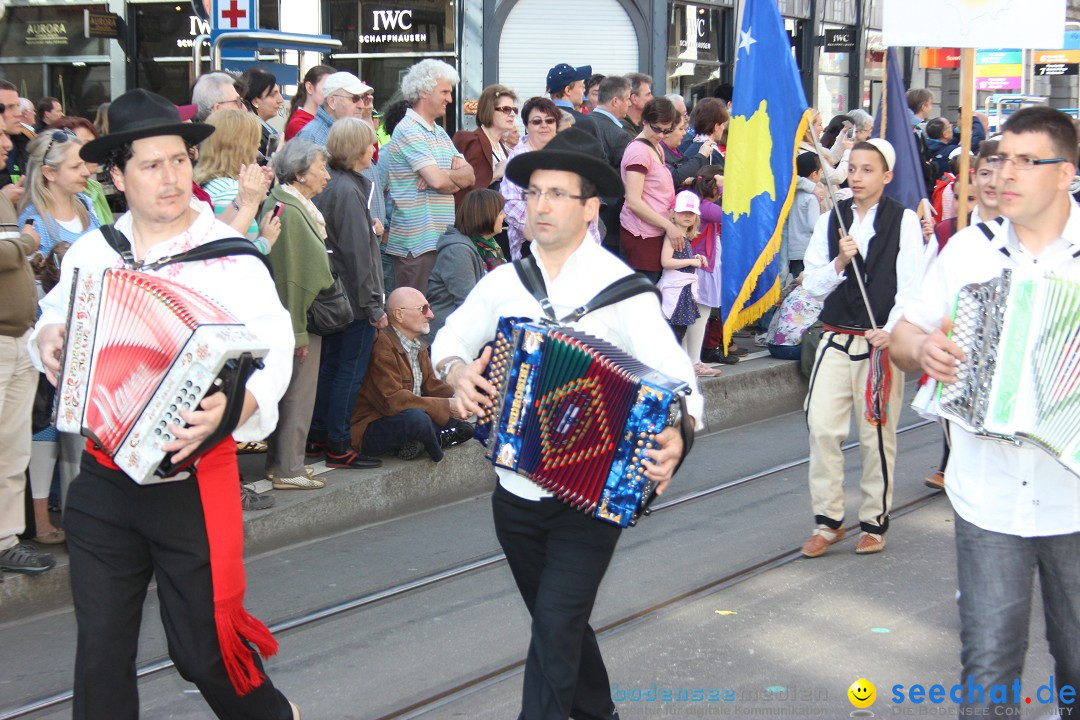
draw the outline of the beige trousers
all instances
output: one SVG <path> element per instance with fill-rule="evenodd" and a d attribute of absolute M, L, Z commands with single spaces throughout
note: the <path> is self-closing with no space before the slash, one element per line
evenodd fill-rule
<path fill-rule="evenodd" d="M 314 408 L 321 354 L 322 337 L 309 333 L 309 353 L 302 364 L 293 356 L 293 371 L 289 386 L 279 402 L 279 416 L 276 428 L 266 441 L 268 445 L 265 461 L 265 471 L 277 478 L 298 477 L 305 475 L 304 450 Z"/>
<path fill-rule="evenodd" d="M 859 439 L 862 470 L 860 485 L 862 499 L 859 512 L 862 531 L 880 534 L 887 530 L 893 493 L 896 446 L 896 430 L 901 408 L 904 382 L 904 374 L 890 363 L 892 376 L 885 423 L 878 428 L 866 421 L 866 382 L 870 367 L 868 342 L 862 337 L 825 331 L 818 349 L 805 406 L 810 444 L 809 483 L 815 522 L 836 530 L 844 525 L 844 461 L 841 445 L 848 435 L 853 410 Z"/>
<path fill-rule="evenodd" d="M 25 531 L 25 509 L 26 473 L 31 455 L 31 413 L 39 375 L 31 363 L 27 346 L 29 331 L 21 337 L 0 336 L 0 552 L 18 544 L 17 535 Z"/>

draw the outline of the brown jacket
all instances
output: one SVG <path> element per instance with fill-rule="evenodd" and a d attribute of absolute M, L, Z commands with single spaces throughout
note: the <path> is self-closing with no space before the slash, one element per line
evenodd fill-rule
<path fill-rule="evenodd" d="M 450 407 L 447 399 L 453 395 L 453 388 L 435 377 L 429 354 L 425 348 L 418 354 L 422 377 L 421 396 L 413 394 L 413 375 L 407 354 L 395 332 L 389 328 L 379 330 L 373 345 L 370 361 L 351 417 L 351 439 L 354 447 L 361 448 L 364 434 L 369 424 L 378 419 L 395 415 L 409 409 L 418 408 L 424 410 L 438 425 L 446 425 L 450 419 Z"/>
<path fill-rule="evenodd" d="M 0 336 L 20 337 L 35 324 L 37 313 L 37 298 L 34 275 L 27 258 L 38 249 L 37 242 L 28 235 L 20 233 L 17 224 L 18 215 L 14 206 L 4 193 L 0 193 Z"/>
<path fill-rule="evenodd" d="M 463 189 L 454 194 L 455 200 L 455 207 L 459 206 L 466 195 L 473 190 L 487 188 L 491 185 L 494 173 L 493 162 L 493 150 L 490 140 L 483 130 L 478 127 L 475 131 L 458 131 L 453 138 L 454 145 L 474 170 L 475 178 L 473 187 Z M 510 151 L 501 143 L 504 157 Z"/>

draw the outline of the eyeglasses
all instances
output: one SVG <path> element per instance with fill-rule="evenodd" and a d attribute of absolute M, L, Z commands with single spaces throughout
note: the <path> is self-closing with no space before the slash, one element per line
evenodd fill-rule
<path fill-rule="evenodd" d="M 7 105 L 0 104 L 0 115 L 9 110 L 13 112 L 17 111 L 19 107 L 18 103 L 5 104 Z"/>
<path fill-rule="evenodd" d="M 421 306 L 411 307 L 405 307 L 399 309 L 403 310 L 415 310 L 425 315 L 431 310 L 430 304 L 425 304 Z"/>
<path fill-rule="evenodd" d="M 504 113 L 509 116 L 515 116 L 519 113 L 519 109 L 517 107 L 510 105 L 512 106 L 503 106 L 493 108 L 497 111 Z"/>
<path fill-rule="evenodd" d="M 1059 157 L 1044 159 L 1038 159 L 1023 155 L 1013 157 L 1000 155 L 997 155 L 986 158 L 985 162 L 988 167 L 994 170 L 1003 170 L 1006 164 L 1011 162 L 1018 171 L 1030 171 L 1036 166 L 1047 165 L 1070 162 L 1064 158 Z"/>
<path fill-rule="evenodd" d="M 531 187 L 530 189 L 522 191 L 522 200 L 533 203 L 538 202 L 540 198 L 545 197 L 554 205 L 562 204 L 572 199 L 583 203 L 590 197 L 581 195 L 574 195 L 562 190 L 556 189 L 546 191 L 542 191 Z"/>
<path fill-rule="evenodd" d="M 45 162 L 54 144 L 58 142 L 63 143 L 67 142 L 70 137 L 77 137 L 73 131 L 65 128 L 66 129 L 52 131 L 48 145 L 42 157 L 43 164 Z"/>
<path fill-rule="evenodd" d="M 243 99 L 239 97 L 229 100 L 224 100 L 215 104 L 220 105 L 234 105 L 239 108 L 243 109 L 245 106 Z"/>
<path fill-rule="evenodd" d="M 335 94 L 334 97 L 341 97 L 346 99 L 353 104 L 361 103 L 368 104 L 373 102 L 373 94 L 369 93 L 362 95 L 347 93 Z"/>
<path fill-rule="evenodd" d="M 662 129 L 655 125 L 650 124 L 649 127 L 652 132 L 659 135 L 667 135 L 673 132 L 675 128 Z"/>
<path fill-rule="evenodd" d="M 549 117 L 537 117 L 530 119 L 528 124 L 533 126 L 548 125 L 553 126 L 557 124 L 557 120 L 553 118 Z"/>

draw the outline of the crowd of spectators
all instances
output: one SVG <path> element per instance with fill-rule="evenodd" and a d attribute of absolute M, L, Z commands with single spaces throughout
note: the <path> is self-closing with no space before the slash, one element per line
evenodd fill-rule
<path fill-rule="evenodd" d="M 735 363 L 748 351 L 736 345 L 721 347 L 722 196 L 731 85 L 689 106 L 684 96 L 654 94 L 653 79 L 645 74 L 600 75 L 587 66 L 556 65 L 547 72 L 547 96 L 520 98 L 513 88 L 496 83 L 484 89 L 477 102 L 475 129 L 446 134 L 442 121 L 460 79 L 452 65 L 424 59 L 402 77 L 401 94 L 377 113 L 373 88 L 354 75 L 322 64 L 308 70 L 287 106 L 274 74 L 254 66 L 239 76 L 219 72 L 202 75 L 192 89 L 192 105 L 177 107 L 182 120 L 209 123 L 216 131 L 191 152 L 196 161 L 192 202 L 208 202 L 218 217 L 269 257 L 282 303 L 290 313 L 296 349 L 291 384 L 280 404 L 278 429 L 264 441 L 240 443 L 239 452 L 266 452 L 264 478 L 276 489 L 314 490 L 325 486 L 311 464 L 322 458 L 330 468 L 372 468 L 381 465 L 380 455 L 442 457 L 436 450 L 461 441 L 467 433 L 428 398 L 439 396 L 411 351 L 431 339 L 482 276 L 501 264 L 531 254 L 523 189 L 503 175 L 507 161 L 523 153 L 541 151 L 563 132 L 585 133 L 574 145 L 588 148 L 620 174 L 627 190 L 622 197 L 604 198 L 599 220 L 589 224 L 589 236 L 662 287 L 669 324 L 703 377 L 721 374 L 716 365 Z M 25 109 L 13 87 L 1 82 L 7 163 L 0 175 L 1 190 L 18 215 L 15 224 L 37 243 L 39 287 L 58 255 L 87 231 L 112 221 L 116 196 L 97 168 L 80 160 L 78 147 L 108 131 L 106 105 L 95 122 L 64 115 L 61 101 L 49 97 Z M 818 215 L 843 197 L 850 148 L 870 135 L 873 118 L 859 109 L 824 121 L 815 111 L 798 159 L 797 193 L 780 248 L 785 308 L 762 325 L 758 341 L 780 357 L 797 357 L 802 335 L 813 322 L 814 302 L 796 287 L 807 242 Z M 38 539 L 63 540 L 46 509 L 55 466 L 74 462 L 78 439 L 58 437 L 54 428 L 35 426 L 35 458 L 30 481 Z M 925 94 L 914 90 L 912 112 L 930 168 L 955 159 L 955 130 L 940 118 L 929 119 Z M 308 326 L 309 310 L 321 295 L 339 285 L 347 296 L 353 318 L 342 331 L 320 336 Z M 381 387 L 365 381 L 378 348 L 397 363 L 404 392 L 418 396 L 414 404 L 373 402 Z M 395 444 L 364 437 L 377 409 L 388 412 L 409 414 L 418 437 Z M 245 510 L 270 507 L 275 497 L 250 477 L 241 490 Z M 943 170 L 929 189 L 956 176 Z M 433 426 L 416 422 L 415 413 L 424 412 Z M 823 176 L 832 179 L 836 194 L 827 191 Z M 362 396 L 370 407 L 359 413 Z"/>

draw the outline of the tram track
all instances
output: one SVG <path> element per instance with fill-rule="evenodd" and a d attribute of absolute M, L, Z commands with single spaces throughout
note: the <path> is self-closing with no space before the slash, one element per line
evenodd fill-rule
<path fill-rule="evenodd" d="M 506 558 L 500 551 L 375 591 L 325 606 L 269 624 L 270 630 L 275 634 L 301 630 L 316 623 L 402 597 L 502 563 Z M 788 563 L 799 557 L 799 548 L 794 548 L 721 576 L 627 614 L 596 629 L 598 636 L 614 633 L 632 626 L 663 610 L 671 609 L 697 598 L 753 578 L 761 573 Z M 477 675 L 453 686 L 405 705 L 381 716 L 378 720 L 415 718 L 468 696 L 519 672 L 524 663 L 523 659 Z M 677 507 L 806 465 L 810 457 L 806 456 L 654 504 L 650 512 L 655 513 Z M 72 691 L 67 689 L 0 712 L 0 720 L 14 720 L 61 707 L 72 700 Z M 164 657 L 138 665 L 136 676 L 141 680 L 175 669 L 172 660 Z M 928 494 L 893 509 L 897 517 L 920 508 L 937 495 Z M 935 424 L 924 420 L 898 428 L 898 435 L 921 429 Z M 859 442 L 851 442 L 841 446 L 844 453 L 859 448 Z"/>

